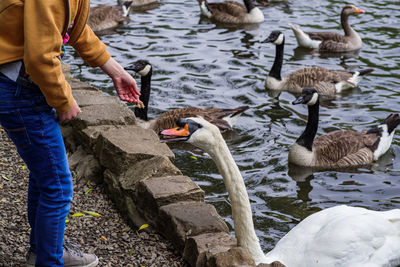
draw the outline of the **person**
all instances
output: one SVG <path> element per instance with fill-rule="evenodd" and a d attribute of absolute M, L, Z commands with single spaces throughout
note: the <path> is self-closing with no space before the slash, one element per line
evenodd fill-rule
<path fill-rule="evenodd" d="M 16 146 L 17 150 L 29 169 L 28 204 L 28 220 L 31 227 L 27 266 L 81 266 L 90 267 L 99 264 L 96 255 L 83 253 L 75 247 L 64 243 L 64 233 L 66 216 L 68 215 L 73 194 L 72 178 L 68 165 L 68 160 L 58 122 L 67 122 L 75 118 L 81 111 L 79 106 L 72 96 L 71 89 L 62 72 L 60 59 L 63 52 L 63 40 L 73 47 L 86 62 L 93 67 L 99 67 L 110 76 L 121 100 L 131 102 L 138 102 L 140 94 L 135 81 L 110 55 L 106 48 L 86 23 L 90 6 L 89 0 L 1 0 L 0 8 L 0 123 Z"/>

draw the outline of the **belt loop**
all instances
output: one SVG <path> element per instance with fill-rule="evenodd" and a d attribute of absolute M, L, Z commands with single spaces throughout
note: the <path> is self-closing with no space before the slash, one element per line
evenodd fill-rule
<path fill-rule="evenodd" d="M 19 84 L 17 84 L 15 93 L 15 97 L 19 97 L 21 92 L 22 86 Z"/>

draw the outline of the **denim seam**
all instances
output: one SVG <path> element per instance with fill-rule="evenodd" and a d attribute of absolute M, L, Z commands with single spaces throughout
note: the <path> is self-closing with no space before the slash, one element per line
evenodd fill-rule
<path fill-rule="evenodd" d="M 63 189 L 60 182 L 60 178 L 56 169 L 54 169 L 55 163 L 56 162 L 53 153 L 48 144 L 45 145 L 46 149 L 50 152 L 48 154 L 50 158 L 48 159 L 50 160 L 52 164 L 52 168 L 54 171 L 57 181 L 59 187 L 61 192 L 61 198 L 64 194 Z M 44 136 L 43 131 L 44 133 L 44 122 L 43 113 L 41 112 L 39 112 L 39 116 L 41 125 L 41 136 Z M 61 229 L 57 228 L 57 243 L 59 243 L 58 236 L 59 238 L 59 233 L 58 233 L 60 230 Z M 61 210 L 58 210 L 58 217 L 61 217 L 62 213 Z M 56 261 L 55 264 L 57 264 Z"/>
<path fill-rule="evenodd" d="M 25 122 L 24 118 L 21 114 L 20 109 L 17 109 L 16 111 L 18 115 L 18 116 L 22 122 L 24 126 L 26 125 Z M 31 140 L 27 131 L 26 127 L 23 128 L 23 129 L 29 145 L 31 145 Z"/>

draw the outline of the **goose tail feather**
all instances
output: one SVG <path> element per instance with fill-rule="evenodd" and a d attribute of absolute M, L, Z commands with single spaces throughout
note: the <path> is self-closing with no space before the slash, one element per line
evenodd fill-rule
<path fill-rule="evenodd" d="M 129 15 L 129 14 L 133 1 L 125 1 L 121 3 L 121 4 L 123 8 L 123 14 L 122 14 L 124 17 L 128 17 Z"/>
<path fill-rule="evenodd" d="M 361 81 L 362 77 L 363 76 L 372 72 L 374 70 L 370 68 L 368 69 L 366 69 L 354 72 L 352 77 L 349 80 L 348 78 L 348 82 L 354 85 L 355 86 L 357 86 L 360 81 Z"/>
<path fill-rule="evenodd" d="M 367 68 L 369 69 L 360 70 L 359 75 L 362 76 L 370 73 L 374 71 L 375 70 L 371 68 Z"/>
<path fill-rule="evenodd" d="M 320 46 L 318 45 L 322 42 L 319 40 L 312 40 L 310 36 L 299 28 L 295 27 L 293 24 L 289 24 L 290 27 L 295 35 L 297 41 L 300 47 L 304 47 L 314 49 L 316 49 Z"/>

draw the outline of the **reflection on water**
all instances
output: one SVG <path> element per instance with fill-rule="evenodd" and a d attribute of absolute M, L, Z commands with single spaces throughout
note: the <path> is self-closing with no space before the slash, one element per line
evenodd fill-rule
<path fill-rule="evenodd" d="M 191 0 L 179 1 L 163 0 L 157 8 L 143 12 L 130 14 L 132 22 L 115 30 L 113 34 L 99 36 L 108 46 L 110 52 L 124 67 L 138 59 L 148 59 L 153 65 L 152 93 L 149 106 L 149 117 L 153 118 L 162 112 L 174 108 L 188 106 L 228 108 L 243 105 L 252 106 L 239 119 L 233 132 L 223 134 L 242 173 L 251 199 L 256 230 L 266 252 L 285 234 L 302 219 L 316 211 L 339 204 L 367 207 L 376 210 L 386 210 L 400 207 L 400 129 L 396 133 L 391 151 L 370 168 L 349 172 L 326 171 L 306 173 L 296 172 L 288 165 L 287 156 L 290 147 L 305 128 L 308 113 L 306 106 L 291 106 L 295 96 L 283 91 L 278 98 L 269 95 L 264 88 L 264 82 L 275 57 L 275 46 L 259 43 L 273 30 L 280 29 L 286 35 L 283 76 L 299 68 L 317 65 L 329 68 L 354 70 L 374 68 L 374 72 L 364 77 L 357 88 L 344 92 L 334 99 L 324 99 L 321 103 L 318 135 L 337 129 L 350 129 L 358 131 L 376 125 L 390 113 L 399 112 L 400 96 L 399 88 L 400 84 L 400 4 L 395 1 L 378 1 L 356 0 L 351 2 L 368 13 L 351 18 L 350 23 L 364 40 L 364 45 L 357 55 L 326 56 L 297 48 L 297 43 L 287 23 L 292 23 L 310 31 L 330 30 L 342 33 L 339 17 L 343 1 L 326 0 L 322 6 L 319 0 L 299 1 L 271 1 L 268 6 L 260 7 L 265 17 L 265 22 L 251 27 L 226 27 L 201 19 L 197 1 Z M 222 179 L 215 165 L 208 156 L 189 151 L 174 149 L 176 156 L 175 164 L 187 175 L 193 178 L 206 192 L 208 202 L 213 204 L 228 223 L 233 227 L 230 206 Z M 72 51 L 66 57 L 74 76 L 86 81 L 110 94 L 114 94 L 111 80 L 98 69 L 92 69 L 84 63 Z M 93 0 L 92 4 L 114 4 L 114 1 Z"/>

